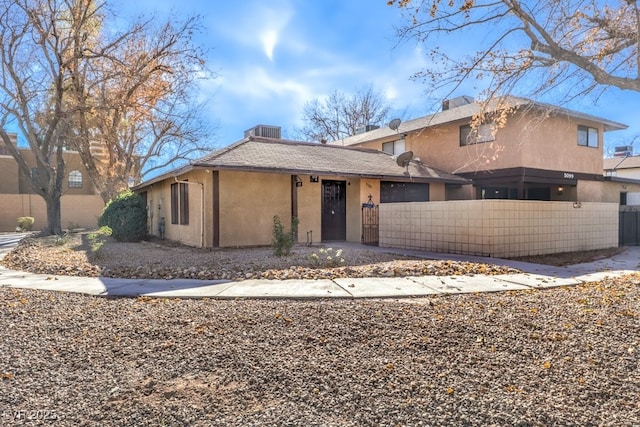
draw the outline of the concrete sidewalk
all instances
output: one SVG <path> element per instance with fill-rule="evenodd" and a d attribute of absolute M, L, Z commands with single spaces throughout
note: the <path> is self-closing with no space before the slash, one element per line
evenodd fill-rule
<path fill-rule="evenodd" d="M 499 259 L 373 247 L 366 246 L 367 250 L 395 253 L 427 259 L 446 259 L 479 262 L 509 266 L 519 269 L 524 273 L 492 276 L 481 275 L 463 276 L 430 276 L 387 278 L 359 278 L 307 280 L 252 280 L 238 281 L 178 279 L 173 280 L 92 278 L 44 275 L 15 271 L 0 267 L 0 286 L 80 293 L 99 296 L 124 296 L 129 297 L 142 296 L 176 298 L 208 298 L 225 299 L 248 298 L 284 298 L 305 299 L 328 298 L 394 298 L 417 297 L 438 294 L 450 294 L 520 290 L 574 285 L 638 272 L 640 260 L 640 247 L 630 247 L 614 257 L 593 262 L 565 267 L 556 267 Z M 335 248 L 361 246 L 353 244 L 338 244 Z M 0 256 L 11 248 L 0 245 Z"/>

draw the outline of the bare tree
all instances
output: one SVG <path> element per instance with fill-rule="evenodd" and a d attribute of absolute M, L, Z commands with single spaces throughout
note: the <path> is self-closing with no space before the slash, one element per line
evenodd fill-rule
<path fill-rule="evenodd" d="M 0 135 L 2 141 L 15 159 L 23 176 L 30 177 L 33 190 L 45 199 L 47 210 L 47 225 L 43 231 L 44 234 L 61 234 L 60 201 L 65 170 L 63 157 L 64 139 L 69 121 L 63 100 L 69 76 L 67 71 L 71 62 L 77 59 L 72 48 L 72 32 L 80 30 L 88 30 L 92 23 L 88 14 L 78 14 L 79 2 L 61 2 L 42 0 L 0 0 L 0 54 L 1 58 L 0 93 L 1 124 Z M 16 124 L 34 154 L 38 173 L 31 173 L 30 167 L 23 158 L 17 145 L 13 144 L 4 128 L 11 122 Z"/>
<path fill-rule="evenodd" d="M 43 234 L 61 234 L 60 201 L 65 173 L 63 153 L 67 147 L 78 150 L 94 186 L 106 201 L 127 185 L 128 179 L 143 170 L 150 171 L 169 162 L 188 157 L 210 148 L 199 141 L 207 131 L 200 120 L 198 105 L 193 103 L 195 83 L 198 78 L 207 76 L 200 51 L 193 46 L 191 37 L 198 28 L 198 21 L 195 17 L 184 22 L 155 26 L 153 19 L 135 22 L 127 28 L 109 33 L 108 29 L 121 27 L 107 20 L 113 17 L 103 3 L 92 0 L 0 0 L 0 138 L 15 159 L 22 174 L 30 178 L 33 190 L 45 199 L 47 207 L 47 223 Z M 10 139 L 5 129 L 10 124 L 16 124 L 35 157 L 38 173 L 33 173 L 17 147 Z"/>
<path fill-rule="evenodd" d="M 155 28 L 153 19 L 138 22 L 115 43 L 107 44 L 93 59 L 72 73 L 80 77 L 73 80 L 74 88 L 69 93 L 69 102 L 73 105 L 75 134 L 71 141 L 82 157 L 94 185 L 106 202 L 127 187 L 128 181 L 133 177 L 154 172 L 180 160 L 190 159 L 211 149 L 209 136 L 213 133 L 202 119 L 203 106 L 197 102 L 196 85 L 198 79 L 209 77 L 200 50 L 192 44 L 192 36 L 198 29 L 198 18 L 192 17 L 181 23 L 167 23 Z M 81 50 L 88 51 L 84 45 Z"/>
<path fill-rule="evenodd" d="M 559 102 L 567 102 L 577 96 L 592 93 L 597 96 L 608 87 L 640 91 L 640 82 L 638 50 L 640 46 L 639 18 L 640 12 L 636 0 L 617 0 L 606 2 L 594 0 L 546 0 L 536 1 L 504 0 L 420 0 L 391 0 L 387 3 L 403 9 L 408 16 L 407 24 L 398 30 L 401 38 L 417 40 L 429 48 L 432 66 L 419 72 L 415 77 L 425 79 L 434 88 L 445 88 L 453 92 L 464 80 L 481 79 L 486 83 L 486 98 L 513 92 L 516 88 L 526 96 L 541 96 L 551 91 Z M 438 47 L 450 40 L 456 42 L 474 37 L 485 40 L 479 50 L 463 57 L 451 55 Z"/>
<path fill-rule="evenodd" d="M 361 129 L 371 125 L 378 125 L 388 119 L 390 108 L 384 104 L 383 97 L 370 86 L 359 90 L 353 96 L 334 90 L 325 101 L 314 99 L 306 104 L 303 111 L 303 118 L 305 125 L 297 131 L 305 141 L 333 141 L 354 135 Z"/>

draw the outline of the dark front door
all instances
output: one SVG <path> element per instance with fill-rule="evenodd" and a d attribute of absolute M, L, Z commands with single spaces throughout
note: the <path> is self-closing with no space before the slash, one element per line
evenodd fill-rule
<path fill-rule="evenodd" d="M 322 180 L 322 224 L 321 235 L 322 241 L 342 241 L 346 240 L 346 182 L 342 181 Z"/>

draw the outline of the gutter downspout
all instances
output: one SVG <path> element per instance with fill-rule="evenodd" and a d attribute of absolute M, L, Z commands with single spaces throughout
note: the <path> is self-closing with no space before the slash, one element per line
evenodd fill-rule
<path fill-rule="evenodd" d="M 200 203 L 201 218 L 200 231 L 200 248 L 204 248 L 204 224 L 205 220 L 204 205 L 204 183 L 199 182 L 180 180 L 176 177 L 174 177 L 176 183 L 195 184 L 200 186 Z"/>

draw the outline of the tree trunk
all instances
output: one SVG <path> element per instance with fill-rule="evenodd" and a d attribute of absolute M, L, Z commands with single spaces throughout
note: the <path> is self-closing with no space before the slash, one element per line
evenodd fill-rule
<path fill-rule="evenodd" d="M 61 218 L 61 195 L 54 195 L 47 197 L 42 197 L 45 199 L 47 215 L 47 225 L 40 234 L 44 236 L 53 235 L 62 235 Z"/>

